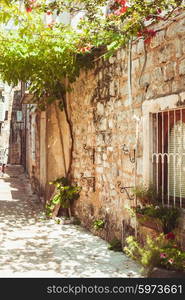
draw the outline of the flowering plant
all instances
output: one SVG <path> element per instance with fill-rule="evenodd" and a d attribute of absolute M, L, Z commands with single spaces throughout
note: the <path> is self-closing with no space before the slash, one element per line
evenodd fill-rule
<path fill-rule="evenodd" d="M 154 205 L 150 204 L 152 205 L 146 205 L 142 207 L 140 206 L 138 206 L 132 209 L 135 211 L 136 215 L 139 214 L 143 215 L 145 217 L 150 217 L 158 219 L 161 223 L 162 225 L 163 231 L 166 235 L 168 232 L 170 237 L 170 232 L 176 227 L 177 227 L 179 219 L 181 213 L 180 209 L 172 207 L 166 207 Z"/>
<path fill-rule="evenodd" d="M 175 240 L 175 236 L 173 232 L 168 232 L 170 233 L 166 234 L 166 238 L 169 240 Z"/>
<path fill-rule="evenodd" d="M 126 240 L 126 246 L 124 247 L 124 251 L 127 255 L 140 262 L 143 267 L 147 268 L 148 272 L 151 272 L 153 268 L 157 266 L 160 267 L 160 266 L 170 270 L 176 270 L 185 271 L 185 252 L 179 249 L 176 244 L 175 239 L 170 239 L 172 236 L 175 238 L 175 236 L 171 231 L 170 234 L 164 235 L 162 232 L 158 237 L 154 238 L 148 236 L 144 245 L 141 245 L 133 236 L 129 236 Z"/>
<path fill-rule="evenodd" d="M 183 0 L 163 0 L 151 1 L 131 0 L 55 0 L 51 1 L 43 0 L 16 0 L 12 1 L 0 0 L 0 23 L 4 23 L 0 35 L 0 71 L 2 80 L 7 82 L 10 85 L 17 85 L 19 81 L 30 82 L 29 92 L 34 95 L 33 101 L 38 104 L 39 108 L 43 110 L 51 103 L 57 99 L 61 99 L 61 95 L 69 89 L 69 84 L 74 81 L 80 75 L 80 70 L 90 68 L 94 64 L 95 56 L 103 56 L 107 58 L 114 54 L 117 49 L 127 46 L 129 41 L 143 39 L 148 49 L 151 40 L 157 34 L 158 30 L 149 28 L 147 26 L 160 22 L 161 18 L 165 20 L 178 13 L 179 8 L 184 9 Z M 78 23 L 76 28 L 71 25 L 66 23 L 62 16 L 64 12 L 76 17 L 78 13 L 83 13 L 83 17 Z M 52 19 L 57 19 L 56 23 L 52 22 L 46 26 L 47 15 L 53 15 Z M 13 25 L 11 31 L 6 29 L 6 25 L 10 20 Z M 94 50 L 104 48 L 103 54 Z M 67 80 L 68 84 L 66 87 L 63 83 Z"/>
<path fill-rule="evenodd" d="M 161 249 L 162 251 L 160 254 L 160 265 L 168 269 L 177 270 L 185 270 L 185 252 L 184 252 L 177 248 L 172 247 L 168 247 L 168 248 Z"/>

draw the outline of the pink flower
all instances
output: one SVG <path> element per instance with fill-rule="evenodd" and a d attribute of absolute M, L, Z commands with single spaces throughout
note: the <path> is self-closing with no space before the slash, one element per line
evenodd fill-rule
<path fill-rule="evenodd" d="M 82 53 L 90 52 L 92 47 L 94 47 L 92 45 L 88 45 L 86 46 L 81 48 L 80 51 Z"/>
<path fill-rule="evenodd" d="M 122 5 L 125 5 L 126 0 L 116 0 L 114 1 Z"/>
<path fill-rule="evenodd" d="M 126 1 L 124 0 L 122 0 L 118 2 L 122 5 L 120 6 L 126 6 Z"/>
<path fill-rule="evenodd" d="M 164 253 L 161 253 L 160 256 L 160 258 L 166 258 L 168 256 Z"/>
<path fill-rule="evenodd" d="M 123 7 L 119 9 L 117 9 L 114 13 L 115 15 L 120 16 L 120 15 L 125 13 L 127 11 L 127 7 Z"/>
<path fill-rule="evenodd" d="M 127 7 L 125 6 L 120 9 L 120 13 L 125 13 L 127 11 Z"/>
<path fill-rule="evenodd" d="M 171 258 L 167 261 L 171 264 L 173 264 L 174 260 L 175 259 Z"/>
<path fill-rule="evenodd" d="M 47 15 L 51 15 L 53 13 L 49 10 L 45 13 L 47 13 Z"/>
<path fill-rule="evenodd" d="M 120 16 L 120 15 L 125 13 L 127 10 L 128 6 L 126 1 L 124 0 L 116 0 L 115 3 L 116 1 L 119 5 L 119 8 L 121 5 L 121 8 L 116 9 L 118 7 L 115 7 L 116 11 L 115 9 L 115 11 L 114 14 L 118 16 Z"/>
<path fill-rule="evenodd" d="M 26 7 L 26 10 L 28 13 L 32 11 L 32 8 L 30 7 Z"/>

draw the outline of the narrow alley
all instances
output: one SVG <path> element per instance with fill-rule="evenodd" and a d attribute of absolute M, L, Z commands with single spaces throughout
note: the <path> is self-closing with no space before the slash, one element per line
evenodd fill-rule
<path fill-rule="evenodd" d="M 161 289 L 150 290 L 149 280 L 159 278 L 158 287 L 162 284 L 161 278 L 185 278 L 185 4 L 185 0 L 131 0 L 0 0 L 0 197 L 0 278 L 33 278 L 58 281 L 74 281 L 74 285 L 79 281 L 90 278 L 90 282 L 97 278 L 101 281 L 133 281 L 135 295 L 144 294 L 161 295 L 182 293 L 182 285 L 174 285 L 171 280 Z M 124 289 L 118 293 L 123 296 Z M 40 280 L 33 280 L 38 282 L 43 287 Z"/>
<path fill-rule="evenodd" d="M 0 224 L 1 230 L 0 241 L 1 245 L 0 252 L 0 277 L 62 277 L 66 278 L 77 277 L 85 278 L 108 277 L 130 278 L 131 277 L 142 277 L 140 273 L 140 266 L 120 252 L 114 252 L 107 249 L 108 244 L 103 240 L 98 237 L 94 236 L 79 225 L 66 225 L 58 224 L 53 220 L 48 220 L 44 218 L 43 209 L 35 194 L 32 193 L 29 182 L 25 175 L 21 166 L 13 166 L 9 165 L 5 176 L 0 178 Z"/>

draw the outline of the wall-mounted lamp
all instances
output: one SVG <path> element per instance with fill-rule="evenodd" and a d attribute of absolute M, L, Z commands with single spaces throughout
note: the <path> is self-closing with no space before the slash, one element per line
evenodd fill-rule
<path fill-rule="evenodd" d="M 122 149 L 124 153 L 125 154 L 129 155 L 129 158 L 131 163 L 135 163 L 135 157 L 136 151 L 137 150 L 133 149 L 133 156 L 131 156 L 131 151 L 126 145 L 125 143 L 122 147 Z"/>

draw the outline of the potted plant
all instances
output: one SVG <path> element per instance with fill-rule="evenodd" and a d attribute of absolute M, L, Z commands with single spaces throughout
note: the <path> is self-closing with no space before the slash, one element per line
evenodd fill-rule
<path fill-rule="evenodd" d="M 177 227 L 179 219 L 181 213 L 180 209 L 172 207 L 167 207 L 152 205 L 147 205 L 142 207 L 140 206 L 133 208 L 133 210 L 139 223 L 140 224 L 147 227 L 154 229 L 160 232 L 164 232 L 165 234 L 172 231 L 173 229 Z"/>
<path fill-rule="evenodd" d="M 61 206 L 62 209 L 63 208 L 68 209 L 69 213 L 69 217 L 71 217 L 70 208 L 72 201 L 73 201 L 78 198 L 81 190 L 81 187 L 71 185 L 71 184 L 67 178 L 63 177 L 59 178 L 52 182 L 50 182 L 50 184 L 54 184 L 56 188 L 55 189 L 54 194 L 51 199 L 49 203 L 46 204 L 46 215 L 49 217 L 56 217 Z"/>
<path fill-rule="evenodd" d="M 131 236 L 127 237 L 126 241 L 126 245 L 124 249 L 125 254 L 139 262 L 143 267 L 143 272 L 149 277 L 153 277 L 152 273 L 155 268 L 160 268 L 161 275 L 164 270 L 169 270 L 168 277 L 174 277 L 174 271 L 180 272 L 181 276 L 185 278 L 185 252 L 178 248 L 176 244 L 175 236 L 172 231 L 166 235 L 162 232 L 158 237 L 154 238 L 147 236 L 146 244 L 142 245 L 140 244 L 135 237 Z M 172 270 L 171 275 L 169 274 Z"/>
<path fill-rule="evenodd" d="M 142 207 L 138 206 L 134 209 L 136 217 L 137 220 L 140 225 L 150 228 L 159 232 L 161 232 L 163 231 L 162 227 L 162 223 L 160 219 L 155 215 L 155 207 L 151 205 L 150 206 Z"/>
<path fill-rule="evenodd" d="M 132 190 L 140 204 L 143 205 L 149 204 L 153 204 L 157 202 L 159 195 L 156 190 L 154 186 L 153 185 L 149 185 L 148 187 L 144 185 L 138 185 Z"/>

